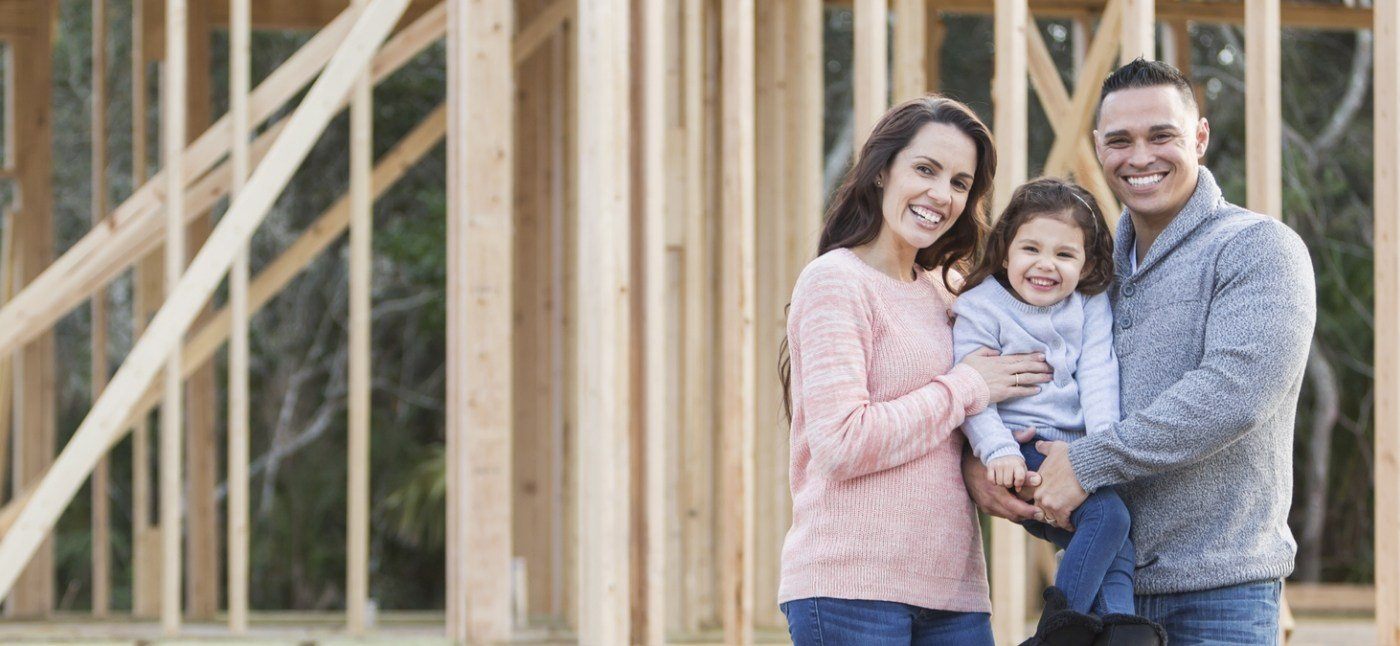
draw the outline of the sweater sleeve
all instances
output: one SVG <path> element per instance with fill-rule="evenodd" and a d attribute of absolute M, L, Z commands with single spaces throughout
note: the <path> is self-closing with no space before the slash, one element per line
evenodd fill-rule
<path fill-rule="evenodd" d="M 803 281 L 794 297 L 795 318 L 792 328 L 802 353 L 801 392 L 795 394 L 803 407 L 805 419 L 804 434 L 810 450 L 812 466 L 826 477 L 842 481 L 899 466 L 929 453 L 942 442 L 962 423 L 968 407 L 979 399 L 985 400 L 986 385 L 973 369 L 962 365 L 905 395 L 889 401 L 871 402 L 867 356 L 873 339 L 869 308 L 862 292 L 838 275 L 819 275 Z"/>
<path fill-rule="evenodd" d="M 968 355 L 982 348 L 1001 350 L 998 334 L 999 323 L 996 318 L 993 309 L 978 307 L 975 299 L 964 296 L 953 307 L 957 317 L 953 329 L 955 361 L 960 361 Z M 1019 446 L 999 415 L 995 404 L 990 404 L 980 412 L 970 415 L 963 425 L 963 431 L 968 440 L 974 454 L 986 464 L 995 459 L 1011 455 L 1020 456 Z"/>
<path fill-rule="evenodd" d="M 1093 434 L 1069 446 L 1070 463 L 1083 489 L 1090 491 L 1195 464 L 1234 443 L 1279 409 L 1304 369 L 1315 323 L 1316 307 L 1313 269 L 1305 247 L 1297 235 L 1278 222 L 1265 222 L 1246 228 L 1226 244 L 1217 262 L 1219 267 L 1205 326 L 1204 350 L 1200 364 L 1156 397 L 1150 404 L 1113 427 L 1112 432 Z"/>
<path fill-rule="evenodd" d="M 1120 396 L 1118 363 L 1113 347 L 1112 312 L 1107 294 L 1099 294 L 1085 300 L 1084 325 L 1082 333 L 1083 344 L 1075 376 L 1087 435 L 1112 432 L 1112 426 L 1120 421 Z"/>

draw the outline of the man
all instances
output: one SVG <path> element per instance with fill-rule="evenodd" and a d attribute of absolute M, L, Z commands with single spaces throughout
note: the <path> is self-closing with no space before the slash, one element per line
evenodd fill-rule
<path fill-rule="evenodd" d="M 1172 644 L 1268 644 L 1277 641 L 1281 580 L 1293 571 L 1296 544 L 1286 523 L 1292 495 L 1292 451 L 1295 411 L 1315 321 L 1315 286 L 1310 259 L 1299 237 L 1280 222 L 1225 202 L 1211 173 L 1199 164 L 1209 142 L 1209 123 L 1200 115 L 1187 80 L 1170 65 L 1138 59 L 1118 69 L 1104 82 L 1094 134 L 1096 152 L 1107 181 L 1126 210 L 1118 225 L 1115 254 L 1114 343 L 1120 366 L 1122 420 L 1111 433 L 1092 435 L 1074 443 L 1038 442 L 1045 459 L 1031 506 L 988 484 L 977 460 L 964 460 L 964 476 L 974 500 L 987 512 L 1017 521 L 1033 517 L 1068 528 L 1070 513 L 1097 487 L 1114 486 L 1129 506 L 1138 563 L 1135 585 L 1137 612 L 1165 627 Z"/>

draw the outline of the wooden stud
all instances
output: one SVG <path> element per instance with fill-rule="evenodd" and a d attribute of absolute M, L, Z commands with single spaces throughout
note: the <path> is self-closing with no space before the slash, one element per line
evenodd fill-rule
<path fill-rule="evenodd" d="M 823 6 L 820 0 L 789 0 L 791 25 L 790 34 L 794 48 L 788 59 L 789 110 L 793 113 L 786 121 L 791 129 L 786 139 L 790 149 L 787 165 L 789 172 L 789 203 L 793 210 L 788 228 L 786 244 L 788 293 L 807 263 L 814 258 L 823 218 L 825 199 L 822 191 L 824 106 Z M 786 458 L 782 474 L 785 482 L 787 474 Z"/>
<path fill-rule="evenodd" d="M 215 436 L 218 413 L 217 378 L 213 365 L 209 365 L 187 377 L 184 383 L 183 421 L 185 430 L 184 459 L 186 477 L 184 509 L 185 566 L 184 571 L 185 616 L 192 620 L 213 621 L 219 608 L 219 562 L 220 544 L 218 511 L 215 496 L 218 472 L 218 449 Z M 211 122 L 211 39 L 210 2 L 205 0 L 187 5 L 186 35 L 185 138 L 180 144 L 190 144 Z M 208 208 L 186 200 L 184 218 L 187 224 L 185 249 L 197 251 L 206 240 L 212 227 L 211 215 Z M 209 315 L 207 306 L 200 314 L 201 319 Z"/>
<path fill-rule="evenodd" d="M 1126 63 L 1139 57 L 1149 60 L 1155 60 L 1155 19 L 1154 14 L 1155 0 L 1123 0 L 1125 5 L 1122 15 L 1122 45 L 1121 62 Z"/>
<path fill-rule="evenodd" d="M 577 22 L 578 35 L 576 68 L 579 88 L 577 121 L 572 125 L 578 128 L 578 285 L 590 287 L 578 292 L 577 424 L 586 431 L 578 447 L 578 633 L 581 644 L 620 644 L 633 642 L 628 606 L 631 598 L 630 536 L 631 374 L 629 355 L 633 333 L 630 323 L 631 262 L 628 235 L 632 205 L 629 165 L 631 114 L 629 99 L 630 3 L 625 0 L 598 0 L 579 4 Z"/>
<path fill-rule="evenodd" d="M 230 330 L 228 368 L 227 539 L 227 601 L 229 629 L 236 635 L 246 634 L 248 626 L 250 560 L 249 465 L 250 442 L 249 359 L 249 265 L 248 248 L 246 244 L 236 255 L 230 273 Z M 232 130 L 230 199 L 237 199 L 250 169 L 249 139 L 251 130 L 248 95 L 250 87 L 251 8 L 249 0 L 231 0 L 229 49 L 230 71 L 230 115 Z"/>
<path fill-rule="evenodd" d="M 143 415 L 133 426 L 132 459 L 132 614 L 141 618 L 155 617 L 158 612 L 158 590 L 160 559 L 157 530 L 151 523 L 151 460 L 149 415 Z M 142 186 L 148 181 L 148 97 L 147 66 L 142 54 L 146 33 L 144 15 L 146 2 L 135 0 L 132 4 L 132 48 L 131 72 L 132 78 L 132 144 L 133 186 Z M 133 338 L 139 338 L 144 331 L 146 323 L 158 308 L 161 286 L 159 282 L 164 274 L 162 253 L 152 252 L 138 260 L 132 274 L 133 307 L 131 323 Z"/>
<path fill-rule="evenodd" d="M 1032 28 L 1026 0 L 997 0 L 995 18 L 994 124 L 998 151 L 998 170 L 993 191 L 995 198 L 994 213 L 1001 213 L 1015 188 L 1026 180 L 1028 170 L 1027 149 L 1028 145 L 1027 30 Z M 999 644 L 1020 642 L 1024 632 L 1026 614 L 1025 593 L 1027 572 L 1025 531 L 1017 525 L 994 517 L 991 527 L 991 585 L 993 630 Z"/>
<path fill-rule="evenodd" d="M 186 0 L 166 0 L 166 54 L 161 85 L 162 159 L 166 192 L 165 213 L 165 290 L 168 304 L 180 280 L 185 263 L 183 151 L 186 134 L 187 27 Z M 165 355 L 164 395 L 160 418 L 160 510 L 162 546 L 161 624 L 167 637 L 179 631 L 182 615 L 181 590 L 183 509 L 182 446 L 184 426 L 180 349 L 184 344 L 177 338 L 173 350 Z"/>
<path fill-rule="evenodd" d="M 720 373 L 720 470 L 721 530 L 720 557 L 721 593 L 719 601 L 725 643 L 741 646 L 753 643 L 754 587 L 754 544 L 756 388 L 756 292 L 755 85 L 755 32 L 753 0 L 723 0 L 722 5 L 722 123 L 721 135 L 725 154 L 721 160 L 720 259 L 720 355 L 725 357 Z M 872 22 L 885 30 L 883 2 L 875 1 L 856 17 L 857 31 L 866 31 L 865 54 L 874 52 Z M 866 72 L 876 74 L 881 89 L 879 103 L 865 103 L 865 110 L 884 109 L 884 45 L 877 65 L 868 60 Z M 867 24 L 861 28 L 861 15 Z"/>
<path fill-rule="evenodd" d="M 9 356 L 0 356 L 0 500 L 5 500 L 6 485 L 9 480 L 11 434 L 14 428 L 12 422 L 14 388 L 11 360 Z M 12 291 L 14 272 L 14 222 L 13 213 L 7 209 L 0 213 L 0 306 L 9 299 Z"/>
<path fill-rule="evenodd" d="M 1400 6 L 1395 3 L 1377 3 L 1375 16 L 1374 113 L 1374 177 L 1375 301 L 1376 325 L 1374 356 L 1376 400 L 1375 417 L 1375 517 L 1376 643 L 1381 646 L 1400 646 L 1400 475 L 1400 388 L 1400 300 Z"/>
<path fill-rule="evenodd" d="M 941 65 L 943 44 L 946 38 L 947 26 L 942 9 L 941 0 L 930 0 L 926 10 L 926 20 L 925 83 L 928 90 L 935 93 L 941 89 Z"/>
<path fill-rule="evenodd" d="M 927 0 L 895 0 L 894 43 L 894 73 L 893 98 L 896 103 L 925 94 L 928 90 L 926 74 L 926 26 Z"/>
<path fill-rule="evenodd" d="M 511 330 L 512 296 L 511 282 L 513 222 L 511 218 L 514 76 L 510 61 L 514 16 L 512 1 L 494 0 L 478 2 L 453 1 L 448 4 L 448 302 L 447 439 L 449 525 L 448 638 L 473 643 L 504 640 L 510 635 L 511 486 Z"/>
<path fill-rule="evenodd" d="M 1246 12 L 1245 44 L 1246 50 L 1246 166 L 1246 204 L 1251 210 L 1277 218 L 1282 216 L 1282 132 L 1281 93 L 1281 37 L 1278 0 L 1245 0 Z"/>
<path fill-rule="evenodd" d="M 712 215 L 719 206 L 713 203 L 713 139 L 717 124 L 710 81 L 716 76 L 714 46 L 709 38 L 716 15 L 711 4 L 701 0 L 685 0 L 682 17 L 683 42 L 683 113 L 686 174 L 686 214 L 683 235 L 681 340 L 683 344 L 681 398 L 682 415 L 679 502 L 681 509 L 681 615 L 677 621 L 684 632 L 695 633 L 715 618 L 714 488 L 713 484 L 714 462 L 713 313 Z"/>
<path fill-rule="evenodd" d="M 888 108 L 888 0 L 854 0 L 854 66 L 852 87 L 854 96 L 854 151 L 858 154 L 873 126 Z"/>
<path fill-rule="evenodd" d="M 673 167 L 668 162 L 674 152 L 669 145 L 669 115 L 668 68 L 672 55 L 664 0 L 647 0 L 642 4 L 641 28 L 643 92 L 642 99 L 642 241 L 642 306 L 638 312 L 642 321 L 641 338 L 644 347 L 639 384 L 643 390 L 642 421 L 643 479 L 641 483 L 644 509 L 642 528 L 644 547 L 641 595 L 642 625 L 636 641 L 653 646 L 665 644 L 667 623 L 666 600 L 667 581 L 666 536 L 667 520 L 672 508 L 666 481 L 671 430 L 668 425 L 668 350 L 672 338 L 667 332 L 667 300 L 669 284 L 667 261 L 667 227 L 673 202 L 668 186 Z"/>
<path fill-rule="evenodd" d="M 516 65 L 520 65 L 556 34 L 565 21 L 572 17 L 577 4 L 572 0 L 553 0 L 550 4 L 535 14 L 531 22 L 521 28 L 515 37 L 512 47 L 512 56 Z"/>
<path fill-rule="evenodd" d="M 194 319 L 200 307 L 213 294 L 237 251 L 245 244 L 346 97 L 354 78 L 360 74 L 405 8 L 408 0 L 372 0 L 294 113 L 262 163 L 254 171 L 241 196 L 233 202 L 176 287 L 70 441 L 20 513 L 13 527 L 0 540 L 0 598 L 9 593 L 18 575 L 101 456 L 123 435 L 125 422 L 145 387 L 149 384 Z"/>
<path fill-rule="evenodd" d="M 366 631 L 368 601 L 369 549 L 369 459 L 371 384 L 370 364 L 372 235 L 371 169 L 372 165 L 372 81 L 368 71 L 355 82 L 350 107 L 350 174 L 349 317 L 348 436 L 347 591 L 347 622 L 350 635 L 362 636 Z M 362 9 L 368 0 L 353 0 L 351 6 Z"/>
<path fill-rule="evenodd" d="M 90 106 L 91 130 L 91 222 L 96 225 L 106 215 L 106 174 L 106 0 L 92 0 L 91 36 L 92 86 Z M 108 463 L 105 458 L 98 463 L 93 475 L 91 494 L 91 511 L 92 611 L 95 616 L 104 617 L 109 613 L 111 593 L 110 542 L 109 526 L 110 512 Z M 101 289 L 91 303 L 90 349 L 91 359 L 90 390 L 94 399 L 99 395 L 106 382 L 108 369 L 106 350 L 107 328 L 106 289 Z"/>
<path fill-rule="evenodd" d="M 15 100 L 16 169 L 19 175 L 19 202 L 14 216 L 15 284 L 32 285 L 52 259 L 54 245 L 51 130 L 52 97 L 51 29 L 55 5 L 44 3 L 31 14 L 31 31 L 25 36 L 12 39 Z M 46 331 L 32 337 L 13 354 L 14 408 L 14 485 L 17 496 L 22 486 L 31 488 L 54 462 L 56 394 L 53 332 Z M 52 537 L 39 537 L 31 554 L 32 558 L 6 609 L 12 617 L 44 617 L 54 608 L 54 547 Z M 17 572 L 24 562 L 11 566 Z"/>

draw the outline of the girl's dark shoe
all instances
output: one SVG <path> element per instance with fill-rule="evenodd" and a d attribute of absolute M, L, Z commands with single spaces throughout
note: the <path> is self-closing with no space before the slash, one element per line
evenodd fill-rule
<path fill-rule="evenodd" d="M 1164 646 L 1167 642 L 1167 634 L 1161 626 L 1143 617 L 1123 614 L 1107 614 L 1102 619 L 1103 628 L 1096 640 L 1092 642 L 1094 646 Z"/>
<path fill-rule="evenodd" d="M 1097 617 L 1069 610 L 1064 593 L 1052 585 L 1044 591 L 1045 604 L 1036 632 L 1031 638 L 1023 642 L 1021 646 L 1092 646 L 1098 643 L 1095 640 L 1103 625 Z"/>

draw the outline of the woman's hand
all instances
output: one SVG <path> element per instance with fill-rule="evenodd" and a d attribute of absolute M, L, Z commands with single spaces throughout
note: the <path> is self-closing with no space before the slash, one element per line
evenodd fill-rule
<path fill-rule="evenodd" d="M 994 459 L 988 464 L 987 475 L 988 479 L 999 486 L 1013 488 L 1017 490 L 1021 489 L 1026 479 L 1027 469 L 1025 460 L 1019 456 L 1009 456 Z"/>
<path fill-rule="evenodd" d="M 1044 360 L 1044 354 L 1022 354 L 1001 356 L 994 350 L 984 348 L 967 355 L 961 362 L 977 371 L 984 379 L 988 385 L 990 394 L 990 402 L 995 403 L 1011 398 L 1029 396 L 1039 392 L 1038 384 L 1052 381 L 1052 369 Z"/>

